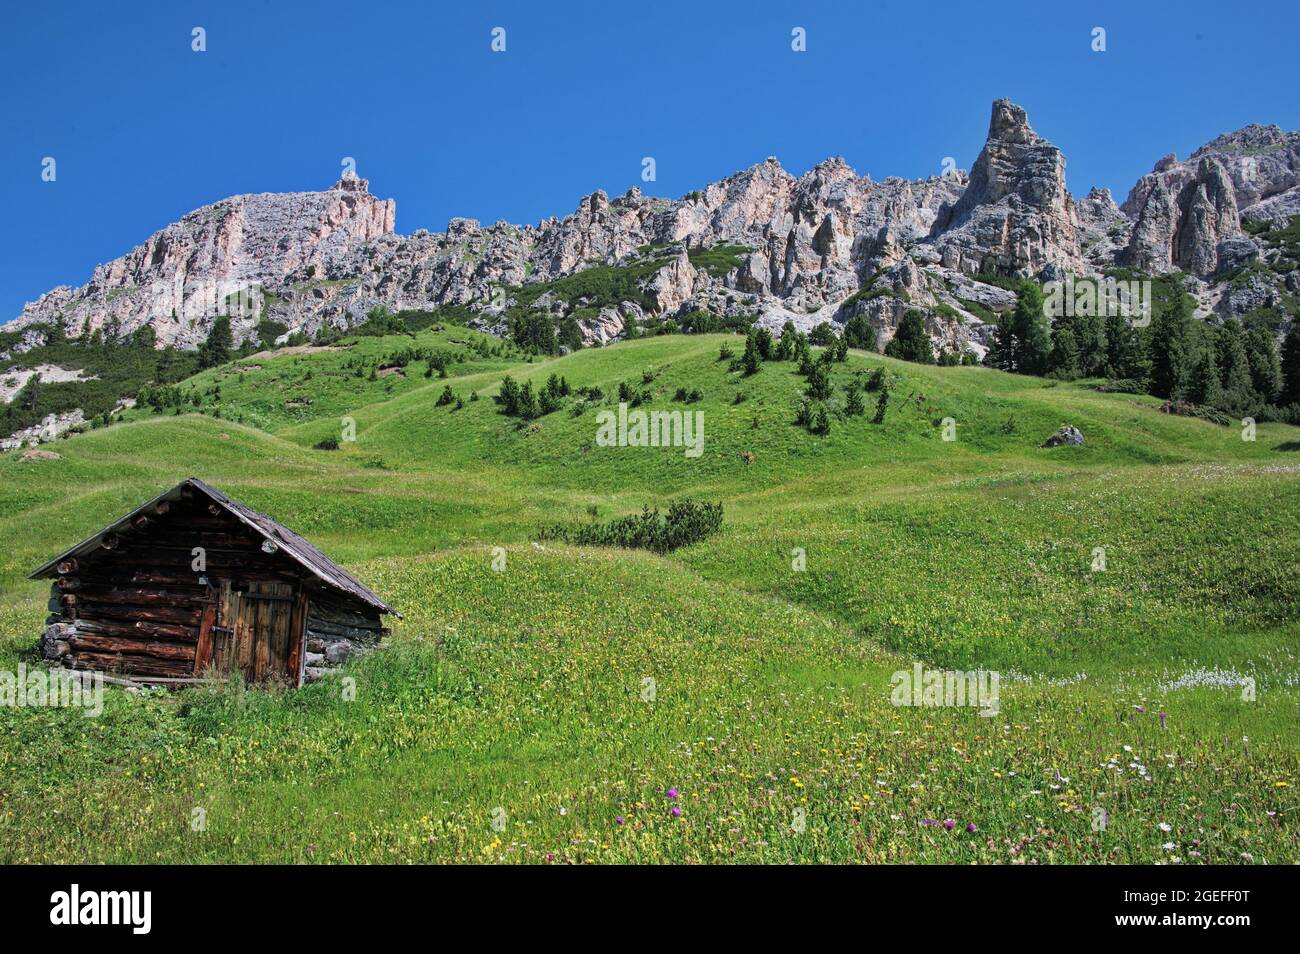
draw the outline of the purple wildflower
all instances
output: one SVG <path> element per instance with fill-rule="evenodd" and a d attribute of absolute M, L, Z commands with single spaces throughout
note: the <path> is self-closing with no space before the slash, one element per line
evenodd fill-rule
<path fill-rule="evenodd" d="M 670 787 L 666 792 L 666 796 L 671 800 L 677 799 L 679 795 L 679 790 L 675 787 Z"/>

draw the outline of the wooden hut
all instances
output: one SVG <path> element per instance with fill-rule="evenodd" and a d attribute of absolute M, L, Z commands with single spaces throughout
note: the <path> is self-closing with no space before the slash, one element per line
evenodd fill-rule
<path fill-rule="evenodd" d="M 382 614 L 400 615 L 301 536 L 192 477 L 106 527 L 34 571 L 31 578 L 53 578 L 50 612 L 42 645 L 43 656 L 70 668 L 118 673 L 143 681 L 179 681 L 210 675 L 225 677 L 237 671 L 253 684 L 275 679 L 296 686 L 319 676 L 388 633 L 381 625 Z"/>

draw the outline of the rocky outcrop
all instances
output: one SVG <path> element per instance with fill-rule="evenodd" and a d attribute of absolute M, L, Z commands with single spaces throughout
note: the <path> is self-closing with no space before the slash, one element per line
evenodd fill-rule
<path fill-rule="evenodd" d="M 656 278 L 651 292 L 660 314 L 700 305 L 729 314 L 760 310 L 764 301 L 776 298 L 802 312 L 833 304 L 857 290 L 864 275 L 903 257 L 903 243 L 925 236 L 940 208 L 958 197 L 966 180 L 961 174 L 915 182 L 892 178 L 880 184 L 856 175 L 842 159 L 828 160 L 796 179 L 772 158 L 677 201 L 647 198 L 635 188 L 611 201 L 602 191 L 585 197 L 574 214 L 527 227 L 454 218 L 443 233 L 392 234 L 393 204 L 372 198 L 364 181 L 346 178 L 326 193 L 236 197 L 196 211 L 123 258 L 100 268 L 86 287 L 56 289 L 25 309 L 18 326 L 59 322 L 77 334 L 86 325 L 125 333 L 151 323 L 161 342 L 193 347 L 203 339 L 217 313 L 230 313 L 237 342 L 251 335 L 259 318 L 268 317 L 311 335 L 324 325 L 342 328 L 360 322 L 377 305 L 395 310 L 463 304 L 490 317 L 506 306 L 508 288 L 561 277 L 596 263 L 622 263 L 644 246 L 681 245 L 684 254 Z M 706 276 L 691 267 L 683 249 L 721 243 L 740 244 L 752 249 L 742 268 L 727 276 Z M 606 341 L 620 333 L 627 310 L 580 321 L 587 341 Z"/>
<path fill-rule="evenodd" d="M 1240 234 L 1239 214 L 1232 184 L 1225 168 L 1216 157 L 1206 154 L 1199 159 L 1194 177 L 1186 178 L 1184 167 L 1172 164 L 1168 156 L 1159 164 L 1143 201 L 1129 244 L 1120 259 L 1126 264 L 1152 272 L 1166 272 L 1176 268 L 1203 279 L 1217 274 L 1225 260 L 1237 260 L 1242 250 L 1233 250 L 1230 242 Z M 1169 188 L 1171 183 L 1182 183 L 1176 195 Z"/>
<path fill-rule="evenodd" d="M 684 246 L 679 255 L 668 265 L 659 270 L 650 282 L 648 288 L 655 301 L 656 309 L 660 314 L 670 314 L 678 310 L 689 300 L 695 289 L 697 274 L 696 269 L 691 265 L 687 249 Z"/>
<path fill-rule="evenodd" d="M 1274 225 L 1285 225 L 1292 216 L 1300 215 L 1300 185 L 1256 203 L 1241 212 L 1241 218 L 1259 222 L 1268 222 Z"/>
<path fill-rule="evenodd" d="M 6 437 L 0 438 L 0 451 L 7 451 L 20 448 L 27 444 L 33 445 L 55 440 L 66 432 L 87 423 L 80 408 L 61 414 L 50 414 L 38 423 L 18 431 Z"/>
<path fill-rule="evenodd" d="M 1230 181 L 1238 210 L 1244 215 L 1254 205 L 1300 185 L 1300 132 L 1283 132 L 1277 125 L 1252 125 L 1220 136 L 1196 150 L 1186 161 L 1180 161 L 1172 154 L 1165 157 L 1133 187 L 1121 208 L 1129 217 L 1136 217 L 1158 179 L 1171 194 L 1180 194 L 1187 185 L 1200 178 L 1200 162 L 1206 158 L 1217 160 Z"/>
<path fill-rule="evenodd" d="M 1173 195 L 1169 191 L 1163 180 L 1157 179 L 1145 196 L 1132 231 L 1129 244 L 1122 254 L 1121 263 L 1151 273 L 1164 273 L 1172 270 L 1174 236 L 1177 224 L 1177 212 Z"/>
<path fill-rule="evenodd" d="M 700 310 L 803 328 L 865 314 L 885 339 L 908 306 L 925 310 L 937 343 L 954 347 L 983 340 L 988 312 L 1005 310 L 1014 294 L 971 277 L 988 273 L 1045 278 L 1096 273 L 1120 263 L 1156 273 L 1180 269 L 1202 281 L 1196 292 L 1210 308 L 1246 299 L 1206 289 L 1265 252 L 1262 244 L 1239 230 L 1238 216 L 1281 223 L 1300 208 L 1300 134 L 1257 125 L 1218 137 L 1184 161 L 1168 155 L 1136 184 L 1121 208 L 1100 188 L 1075 203 L 1066 187 L 1064 156 L 1033 130 L 1023 109 L 1006 99 L 994 102 L 986 141 L 969 173 L 956 170 L 929 179 L 873 181 L 834 156 L 796 177 L 771 158 L 675 200 L 645 196 L 635 187 L 614 198 L 599 190 L 581 199 L 574 213 L 528 226 L 453 218 L 442 232 L 395 233 L 395 203 L 372 196 L 366 181 L 349 174 L 323 192 L 237 196 L 200 208 L 122 257 L 99 267 L 84 287 L 58 287 L 25 307 L 0 361 L 12 359 L 43 341 L 42 324 L 59 324 L 75 335 L 86 327 L 124 334 L 148 323 L 160 342 L 194 348 L 206 336 L 216 315 L 229 313 L 237 343 L 251 337 L 263 317 L 307 334 L 356 324 L 378 305 L 395 311 L 453 305 L 471 309 L 475 326 L 502 335 L 516 288 L 567 276 L 595 265 L 654 264 L 633 302 L 582 302 L 538 295 L 530 306 L 576 320 L 585 343 L 607 343 L 624 334 L 628 322 Z M 737 249 L 733 266 L 692 265 L 690 251 L 724 244 Z M 1281 293 L 1277 280 L 1248 299 Z"/>
<path fill-rule="evenodd" d="M 94 380 L 94 376 L 87 378 L 81 369 L 66 369 L 52 365 L 38 365 L 33 368 L 13 368 L 0 373 L 0 404 L 10 403 L 34 377 L 41 383 L 55 383 Z"/>
<path fill-rule="evenodd" d="M 1057 147 L 1035 134 L 1023 109 L 1007 99 L 994 102 L 987 141 L 970 172 L 970 183 L 956 203 L 938 217 L 931 236 L 947 267 L 971 274 L 984 272 L 1027 276 L 1083 270 L 1074 203 L 1066 187 L 1064 157 Z"/>
<path fill-rule="evenodd" d="M 1169 154 L 1135 184 L 1121 209 L 1136 222 L 1132 242 L 1119 258 L 1123 263 L 1162 272 L 1177 268 L 1205 280 L 1254 258 L 1253 243 L 1239 231 L 1240 218 L 1283 223 L 1300 210 L 1300 132 L 1286 133 L 1276 126 L 1251 125 L 1212 140 L 1183 161 Z"/>
<path fill-rule="evenodd" d="M 1043 448 L 1051 448 L 1061 446 L 1082 446 L 1085 442 L 1081 431 L 1073 425 L 1063 425 L 1058 430 L 1039 446 Z"/>
<path fill-rule="evenodd" d="M 1219 245 L 1240 231 L 1238 212 L 1232 185 L 1221 163 L 1211 156 L 1204 156 L 1198 164 L 1197 178 L 1185 187 L 1179 202 L 1179 223 L 1173 239 L 1173 260 L 1176 265 L 1197 276 L 1212 276 L 1219 268 Z"/>
<path fill-rule="evenodd" d="M 232 322 L 247 328 L 255 321 L 264 289 L 284 286 L 292 275 L 322 275 L 349 270 L 362 244 L 393 230 L 395 203 L 370 196 L 366 181 L 348 173 L 326 192 L 235 196 L 201 208 L 159 232 L 126 255 L 96 269 L 89 283 L 77 289 L 58 287 L 24 308 L 20 323 L 57 322 L 76 334 L 86 327 L 126 333 L 148 323 L 154 327 L 160 342 L 192 347 L 203 339 L 213 318 L 220 313 L 232 314 Z"/>
<path fill-rule="evenodd" d="M 1093 187 L 1085 198 L 1076 203 L 1076 213 L 1078 221 L 1078 233 L 1082 255 L 1090 267 L 1101 270 L 1114 263 L 1119 252 L 1127 246 L 1133 225 L 1116 204 L 1109 189 Z"/>
<path fill-rule="evenodd" d="M 602 308 L 595 318 L 587 318 L 577 321 L 583 340 L 584 346 L 599 346 L 613 342 L 623 335 L 626 324 L 625 315 L 631 316 L 634 311 L 640 312 L 633 304 L 629 309 L 630 303 L 624 303 L 623 309 Z"/>

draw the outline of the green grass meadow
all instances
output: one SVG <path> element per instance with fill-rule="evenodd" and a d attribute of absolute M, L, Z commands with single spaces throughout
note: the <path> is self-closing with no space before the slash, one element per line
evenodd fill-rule
<path fill-rule="evenodd" d="M 0 671 L 36 666 L 49 584 L 25 579 L 37 565 L 186 476 L 196 476 L 305 535 L 405 614 L 384 647 L 303 690 L 108 690 L 101 718 L 70 709 L 0 707 L 0 862 L 337 863 L 347 862 L 688 863 L 734 862 L 1271 864 L 1300 862 L 1300 613 L 1300 428 L 1261 423 L 1252 442 L 1236 428 L 1160 413 L 1158 400 L 975 368 L 918 366 L 859 352 L 831 368 L 836 409 L 852 376 L 883 367 L 892 394 L 885 420 L 838 416 L 822 438 L 793 423 L 805 383 L 788 361 L 743 378 L 718 353 L 738 337 L 670 335 L 535 360 L 467 351 L 442 380 L 419 361 L 373 379 L 354 370 L 412 345 L 412 337 L 346 338 L 336 349 L 239 360 L 181 384 L 202 396 L 194 414 L 145 415 L 48 445 L 59 460 L 0 460 Z M 537 541 L 541 527 L 615 518 L 685 496 L 724 503 L 722 532 L 667 555 Z M 703 412 L 705 449 L 598 446 L 596 414 L 615 407 L 620 381 L 651 393 L 646 408 Z M 1000 708 L 893 706 L 890 676 L 920 661 L 928 667 L 999 672 Z M 540 388 L 552 373 L 606 395 L 521 423 L 490 400 L 505 373 Z M 420 347 L 463 349 L 478 333 L 455 327 L 416 335 Z M 1065 422 L 1081 428 L 1087 445 L 1043 450 L 1038 444 Z M 347 417 L 357 437 L 331 452 L 314 446 L 340 434 Z M 698 404 L 673 401 L 678 387 L 704 392 Z M 436 403 L 448 385 L 464 406 Z"/>

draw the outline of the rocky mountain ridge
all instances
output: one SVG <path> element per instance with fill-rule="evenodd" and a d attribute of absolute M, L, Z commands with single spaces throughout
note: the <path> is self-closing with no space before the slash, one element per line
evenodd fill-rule
<path fill-rule="evenodd" d="M 1003 99 L 993 104 L 987 141 L 971 169 L 920 180 L 858 176 L 841 158 L 828 159 L 797 178 L 770 158 L 678 200 L 648 197 L 635 188 L 611 200 L 603 190 L 587 195 L 572 214 L 526 226 L 454 218 L 444 232 L 395 233 L 395 202 L 371 195 L 367 181 L 350 173 L 325 192 L 237 196 L 197 209 L 122 257 L 98 267 L 87 285 L 55 288 L 27 306 L 5 332 L 60 324 L 73 337 L 87 328 L 122 335 L 148 324 L 161 344 L 197 347 L 218 314 L 230 314 L 236 342 L 255 338 L 261 321 L 312 335 L 324 326 L 348 328 L 379 306 L 395 311 L 463 305 L 498 332 L 519 288 L 570 276 L 594 265 L 619 266 L 655 255 L 662 264 L 643 283 L 644 296 L 595 309 L 544 294 L 532 304 L 556 315 L 577 314 L 585 343 L 603 343 L 621 336 L 627 321 L 680 316 L 701 309 L 778 328 L 789 319 L 804 330 L 825 319 L 835 325 L 862 314 L 876 327 L 882 347 L 908 308 L 923 309 L 931 336 L 944 347 L 982 352 L 990 315 L 1013 306 L 1015 296 L 978 276 L 1064 277 L 1125 265 L 1151 272 L 1183 271 L 1207 313 L 1240 314 L 1298 294 L 1297 274 L 1250 267 L 1276 254 L 1240 222 L 1283 222 L 1300 211 L 1300 133 L 1256 125 L 1215 138 L 1182 162 L 1168 155 L 1139 180 L 1121 206 L 1103 189 L 1076 201 L 1067 188 L 1062 151 L 1032 130 L 1023 108 Z M 721 245 L 745 247 L 737 266 L 720 275 L 692 265 L 688 250 Z"/>

